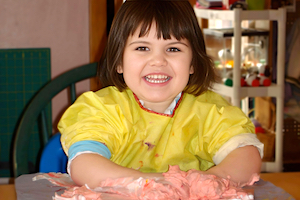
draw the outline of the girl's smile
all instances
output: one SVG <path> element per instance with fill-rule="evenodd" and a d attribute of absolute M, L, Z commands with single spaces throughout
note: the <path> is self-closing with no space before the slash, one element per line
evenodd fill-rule
<path fill-rule="evenodd" d="M 145 81 L 149 82 L 149 84 L 162 84 L 168 82 L 171 78 L 171 77 L 166 75 L 160 74 L 150 74 L 152 75 L 148 75 L 144 77 Z"/>
<path fill-rule="evenodd" d="M 151 27 L 145 36 L 139 37 L 139 28 L 134 34 L 129 36 L 125 46 L 122 65 L 118 67 L 118 72 L 123 74 L 125 82 L 130 89 L 135 93 L 137 97 L 145 103 L 144 106 L 156 112 L 163 113 L 178 94 L 183 91 L 189 81 L 189 77 L 194 71 L 191 65 L 192 57 L 192 50 L 187 39 L 176 40 L 173 36 L 169 39 L 158 38 L 156 28 L 156 24 L 152 23 Z"/>

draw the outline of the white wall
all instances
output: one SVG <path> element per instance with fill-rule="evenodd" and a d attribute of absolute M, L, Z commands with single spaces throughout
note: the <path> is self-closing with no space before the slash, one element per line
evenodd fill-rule
<path fill-rule="evenodd" d="M 70 69 L 89 62 L 89 25 L 88 0 L 0 0 L 0 48 L 37 48 L 44 47 L 51 48 L 51 76 L 53 78 Z M 67 93 L 64 91 L 55 97 L 52 102 L 53 120 L 56 123 L 67 104 Z M 89 81 L 85 81 L 79 85 L 78 93 L 89 90 Z"/>

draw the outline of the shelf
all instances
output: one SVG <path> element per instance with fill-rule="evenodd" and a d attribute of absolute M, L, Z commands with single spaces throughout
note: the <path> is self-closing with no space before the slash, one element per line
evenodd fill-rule
<path fill-rule="evenodd" d="M 239 93 L 240 99 L 243 99 L 247 97 L 267 97 L 265 96 L 274 97 L 280 97 L 284 95 L 283 92 L 277 84 L 273 84 L 267 87 L 262 86 L 258 87 L 241 87 L 237 88 L 237 92 Z M 223 84 L 215 84 L 213 90 L 218 93 L 225 96 L 234 96 L 235 90 L 233 87 L 227 86 Z"/>
<path fill-rule="evenodd" d="M 212 29 L 207 28 L 203 29 L 204 34 L 211 35 L 211 36 L 215 36 L 224 38 L 233 37 L 233 28 L 228 28 L 216 29 Z M 267 36 L 269 35 L 269 31 L 256 29 L 242 29 L 241 31 L 242 36 Z"/>
<path fill-rule="evenodd" d="M 236 9 L 234 10 L 239 10 L 240 13 L 241 11 L 240 18 L 242 20 L 265 20 L 278 21 L 283 16 L 279 13 L 281 13 L 281 9 L 275 10 L 276 9 L 268 10 L 246 10 Z M 234 21 L 235 19 L 235 12 L 232 10 L 220 10 L 202 9 L 195 7 L 194 6 L 194 10 L 197 17 L 208 19 L 214 19 L 229 20 Z"/>
<path fill-rule="evenodd" d="M 211 19 L 229 20 L 234 22 L 233 32 L 234 38 L 233 37 L 235 51 L 234 55 L 233 78 L 233 86 L 231 87 L 221 84 L 215 84 L 213 87 L 214 91 L 224 96 L 230 97 L 232 105 L 240 107 L 242 105 L 242 109 L 246 114 L 248 109 L 247 102 L 248 97 L 276 97 L 276 114 L 275 147 L 275 162 L 263 162 L 261 171 L 268 172 L 279 172 L 283 170 L 283 120 L 284 98 L 284 85 L 285 49 L 286 48 L 285 43 L 286 37 L 285 33 L 286 25 L 286 8 L 281 8 L 277 10 L 263 10 L 251 11 L 239 9 L 229 10 L 219 10 L 201 9 L 196 7 L 194 8 L 196 16 L 200 18 Z M 278 33 L 277 42 L 277 75 L 276 79 L 277 83 L 267 87 L 241 87 L 241 72 L 240 67 L 241 61 L 241 57 L 236 55 L 241 55 L 241 43 L 242 31 L 241 22 L 244 20 L 262 20 L 277 21 L 278 23 L 277 29 Z M 241 100 L 244 100 L 244 104 L 241 104 Z"/>

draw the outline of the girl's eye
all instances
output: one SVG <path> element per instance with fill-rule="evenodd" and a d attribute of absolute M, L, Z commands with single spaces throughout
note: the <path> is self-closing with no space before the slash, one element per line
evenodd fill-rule
<path fill-rule="evenodd" d="M 146 47 L 137 47 L 136 50 L 141 51 L 145 51 L 150 50 Z"/>
<path fill-rule="evenodd" d="M 173 52 L 179 52 L 181 50 L 175 47 L 171 47 L 173 48 L 168 48 L 168 50 L 166 51 Z"/>

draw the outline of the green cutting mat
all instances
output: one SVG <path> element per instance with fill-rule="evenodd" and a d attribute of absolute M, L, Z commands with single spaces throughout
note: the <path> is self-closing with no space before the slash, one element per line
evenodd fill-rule
<path fill-rule="evenodd" d="M 38 49 L 0 49 L 0 177 L 8 177 L 12 176 L 11 167 L 13 133 L 22 112 L 24 108 L 29 101 L 40 88 L 48 82 L 51 79 L 50 48 L 40 48 Z M 40 148 L 37 124 L 31 134 L 29 149 L 30 170 L 34 172 L 36 168 L 35 165 L 37 158 L 38 152 Z M 51 105 L 49 105 L 46 112 L 50 121 L 48 121 L 49 126 L 51 129 Z"/>

